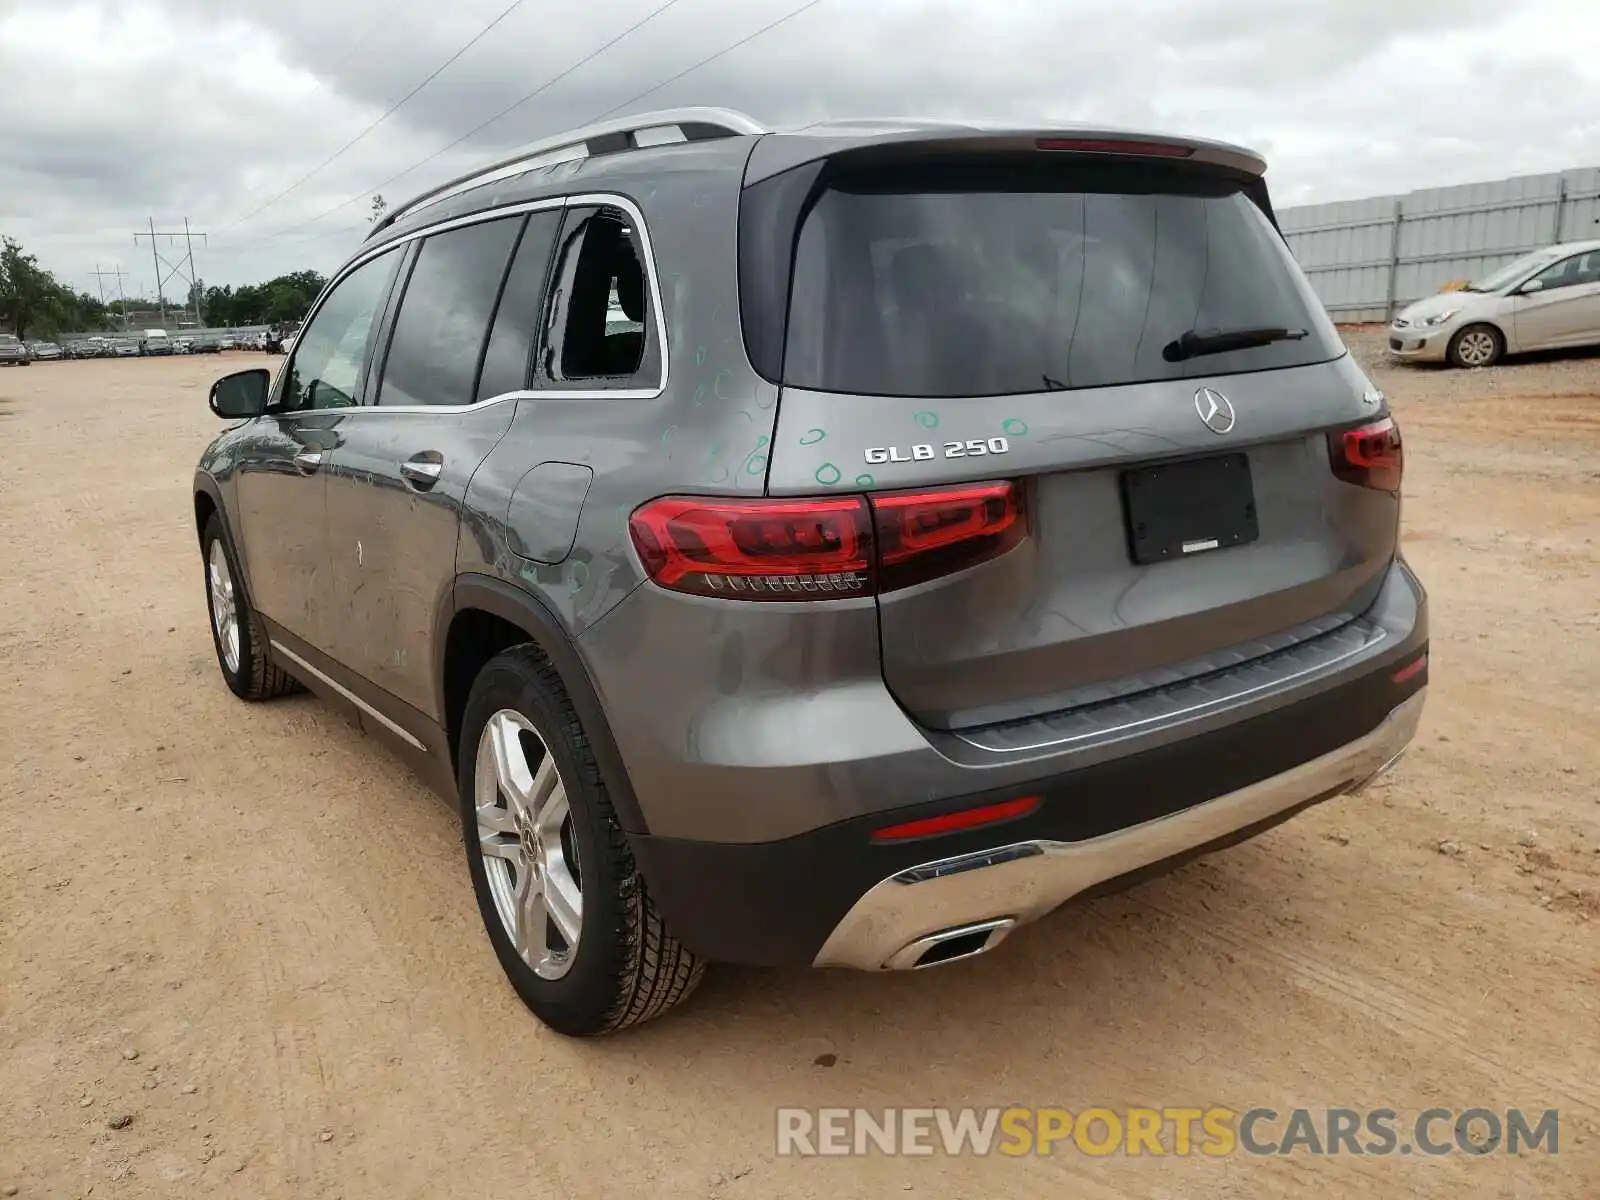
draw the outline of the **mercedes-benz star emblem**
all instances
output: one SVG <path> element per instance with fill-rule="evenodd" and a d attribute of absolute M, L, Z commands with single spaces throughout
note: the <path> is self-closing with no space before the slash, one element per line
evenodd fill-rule
<path fill-rule="evenodd" d="M 1229 433 L 1235 425 L 1235 411 L 1230 401 L 1221 393 L 1206 386 L 1196 391 L 1194 398 L 1195 409 L 1203 423 L 1216 434 L 1221 435 Z"/>

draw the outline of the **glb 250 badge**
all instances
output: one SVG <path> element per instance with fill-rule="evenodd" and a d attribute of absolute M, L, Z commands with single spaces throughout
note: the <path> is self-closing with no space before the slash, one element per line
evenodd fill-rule
<path fill-rule="evenodd" d="M 875 447 L 865 449 L 865 461 L 869 464 L 901 463 L 945 458 L 950 459 L 1008 453 L 1010 448 L 1006 437 L 943 442 L 941 452 L 937 443 L 922 443 L 910 445 L 909 452 L 898 447 Z"/>

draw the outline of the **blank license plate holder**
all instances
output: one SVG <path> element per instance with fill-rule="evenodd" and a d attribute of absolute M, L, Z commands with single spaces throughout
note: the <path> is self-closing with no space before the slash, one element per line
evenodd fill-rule
<path fill-rule="evenodd" d="M 1129 548 L 1134 562 L 1141 565 L 1189 557 L 1200 553 L 1251 543 L 1260 536 L 1249 459 L 1243 452 L 1127 470 L 1120 477 Z"/>

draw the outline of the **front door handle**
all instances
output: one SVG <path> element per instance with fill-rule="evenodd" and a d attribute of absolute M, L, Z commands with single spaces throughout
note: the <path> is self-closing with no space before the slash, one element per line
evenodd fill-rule
<path fill-rule="evenodd" d="M 430 451 L 418 454 L 400 464 L 400 471 L 407 484 L 416 490 L 425 491 L 432 488 L 437 482 L 441 475 L 443 467 L 442 457 L 435 452 Z"/>
<path fill-rule="evenodd" d="M 322 451 L 303 451 L 294 455 L 293 461 L 296 467 L 304 474 L 311 474 L 318 470 L 322 462 Z"/>

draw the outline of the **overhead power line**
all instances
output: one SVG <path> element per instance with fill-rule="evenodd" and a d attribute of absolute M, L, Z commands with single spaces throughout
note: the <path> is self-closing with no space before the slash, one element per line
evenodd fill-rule
<path fill-rule="evenodd" d="M 655 9 L 613 38 L 464 134 L 410 166 L 303 223 L 278 232 L 284 233 L 297 231 L 339 212 L 369 195 L 382 190 L 472 138 L 600 56 L 681 1 L 667 0 Z M 680 71 L 667 79 L 590 119 L 586 124 L 614 114 L 655 93 L 796 18 L 820 4 L 824 0 L 808 0 L 775 20 Z"/>
<path fill-rule="evenodd" d="M 376 16 L 357 38 L 335 61 L 344 62 L 355 60 L 361 51 L 378 31 L 393 24 L 394 16 L 387 0 L 379 0 Z M 322 91 L 328 80 L 327 74 L 318 77 L 313 87 L 304 92 L 280 119 L 285 119 L 302 109 L 307 102 Z"/>
<path fill-rule="evenodd" d="M 446 145 L 434 151 L 424 158 L 366 190 L 353 196 L 295 228 L 302 228 L 330 216 L 369 195 L 378 192 L 440 157 L 488 128 L 591 62 L 677 4 L 682 0 L 666 0 L 656 8 L 614 37 L 547 80 L 533 90 Z"/>
<path fill-rule="evenodd" d="M 380 126 L 399 109 L 459 59 L 513 12 L 524 4 L 527 0 L 512 0 L 512 2 L 467 42 L 364 129 L 306 174 L 243 217 L 226 226 L 222 232 L 226 232 L 252 219 L 297 189 L 339 158 Z"/>
<path fill-rule="evenodd" d="M 809 0 L 782 16 L 741 39 L 709 55 L 674 75 L 591 118 L 589 122 L 598 121 L 620 112 L 717 60 L 796 18 L 820 4 L 824 0 Z"/>

